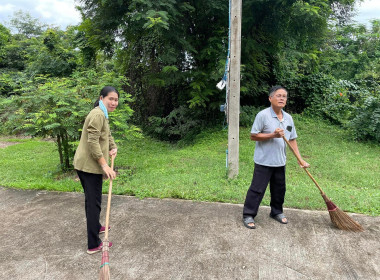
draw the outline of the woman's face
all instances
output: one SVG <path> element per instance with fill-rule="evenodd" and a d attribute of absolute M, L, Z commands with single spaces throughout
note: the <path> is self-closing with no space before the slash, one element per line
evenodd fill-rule
<path fill-rule="evenodd" d="M 109 92 L 107 96 L 105 97 L 100 96 L 100 101 L 101 99 L 107 109 L 108 112 L 113 112 L 116 108 L 118 105 L 118 94 L 115 92 Z"/>

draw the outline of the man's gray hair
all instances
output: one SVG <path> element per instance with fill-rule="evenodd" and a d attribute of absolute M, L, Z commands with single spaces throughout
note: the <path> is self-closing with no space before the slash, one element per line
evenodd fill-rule
<path fill-rule="evenodd" d="M 281 89 L 285 90 L 288 94 L 288 92 L 283 86 L 277 85 L 272 87 L 271 87 L 269 91 L 269 96 L 272 97 L 277 90 Z"/>

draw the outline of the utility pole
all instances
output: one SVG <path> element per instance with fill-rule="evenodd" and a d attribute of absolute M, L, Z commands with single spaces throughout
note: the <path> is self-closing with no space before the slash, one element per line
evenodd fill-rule
<path fill-rule="evenodd" d="M 242 4 L 242 0 L 232 0 L 231 5 L 231 39 L 230 68 L 228 81 L 229 85 L 228 106 L 228 158 L 228 177 L 232 178 L 238 175 L 239 171 L 239 125 L 240 103 L 240 74 L 241 52 L 241 26 Z"/>

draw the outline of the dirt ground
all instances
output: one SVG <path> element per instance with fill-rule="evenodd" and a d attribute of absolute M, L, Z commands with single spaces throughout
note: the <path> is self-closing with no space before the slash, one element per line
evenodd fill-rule
<path fill-rule="evenodd" d="M 5 148 L 12 145 L 19 144 L 19 142 L 14 142 L 0 141 L 0 148 Z"/>
<path fill-rule="evenodd" d="M 19 135 L 16 135 L 12 136 L 0 136 L 0 148 L 5 148 L 12 145 L 20 144 L 21 142 L 9 141 L 7 141 L 11 139 L 13 140 L 18 139 L 22 140 L 26 139 L 30 139 L 32 137 L 30 136 Z M 47 139 L 41 139 L 44 141 L 54 141 L 50 138 L 45 138 Z"/>

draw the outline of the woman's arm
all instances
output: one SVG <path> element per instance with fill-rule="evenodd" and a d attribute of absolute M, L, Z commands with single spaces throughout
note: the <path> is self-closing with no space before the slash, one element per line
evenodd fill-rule
<path fill-rule="evenodd" d="M 102 167 L 103 171 L 107 177 L 107 178 L 111 179 L 115 179 L 116 177 L 116 173 L 108 165 L 104 157 L 101 157 L 98 161 L 99 165 Z"/>

